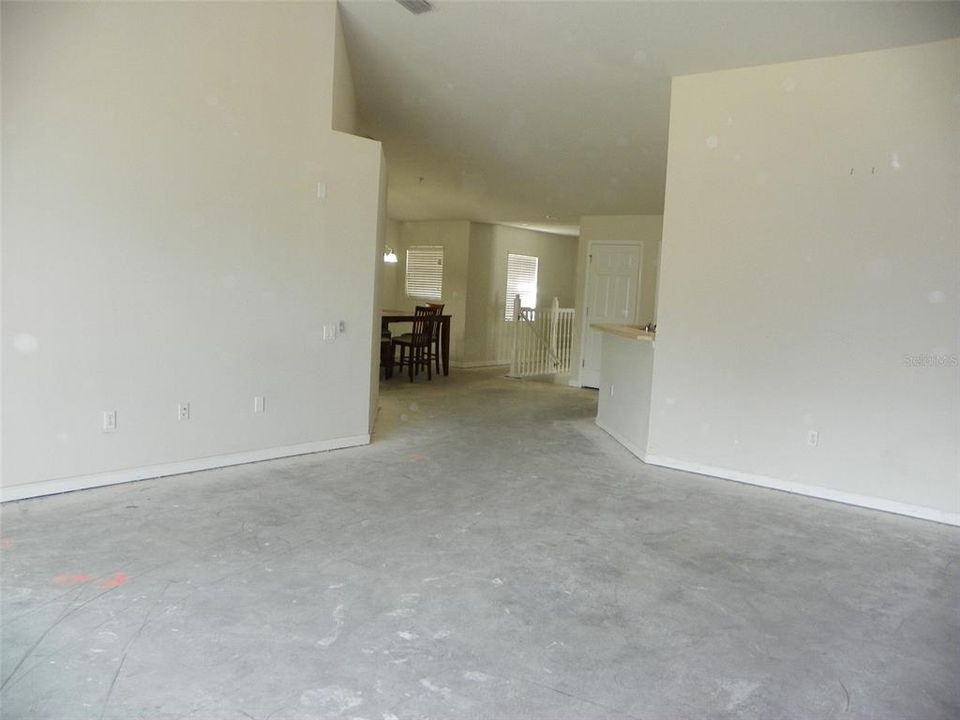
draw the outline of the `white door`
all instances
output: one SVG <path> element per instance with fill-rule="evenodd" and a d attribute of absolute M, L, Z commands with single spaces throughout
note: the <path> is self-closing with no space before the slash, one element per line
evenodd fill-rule
<path fill-rule="evenodd" d="M 602 333 L 589 327 L 593 323 L 637 324 L 642 244 L 616 244 L 596 243 L 589 248 L 583 335 L 584 339 L 581 375 L 581 386 L 599 388 Z"/>

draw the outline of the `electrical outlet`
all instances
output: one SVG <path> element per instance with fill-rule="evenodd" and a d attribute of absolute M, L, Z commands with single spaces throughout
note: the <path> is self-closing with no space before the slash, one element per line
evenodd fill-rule
<path fill-rule="evenodd" d="M 812 447 L 815 447 L 819 445 L 819 435 L 818 431 L 812 430 L 808 431 L 807 440 L 807 444 Z"/>
<path fill-rule="evenodd" d="M 254 396 L 254 413 L 263 413 L 265 410 L 264 400 L 264 396 Z"/>
<path fill-rule="evenodd" d="M 117 410 L 112 410 L 110 411 L 104 411 L 102 415 L 102 432 L 107 433 L 112 433 L 117 431 Z"/>
<path fill-rule="evenodd" d="M 181 402 L 178 406 L 178 418 L 180 421 L 189 420 L 190 418 L 190 402 Z"/>
<path fill-rule="evenodd" d="M 614 384 L 611 384 L 609 387 L 609 396 L 612 397 L 614 396 Z"/>
<path fill-rule="evenodd" d="M 334 341 L 338 337 L 339 333 L 339 325 L 335 324 L 330 325 L 322 325 L 322 341 Z"/>

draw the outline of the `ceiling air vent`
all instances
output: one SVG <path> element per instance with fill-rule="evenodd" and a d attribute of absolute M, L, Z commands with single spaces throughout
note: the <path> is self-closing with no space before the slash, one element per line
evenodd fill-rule
<path fill-rule="evenodd" d="M 426 0 L 397 0 L 398 3 L 409 11 L 414 14 L 422 14 L 433 10 L 434 8 L 432 4 Z"/>

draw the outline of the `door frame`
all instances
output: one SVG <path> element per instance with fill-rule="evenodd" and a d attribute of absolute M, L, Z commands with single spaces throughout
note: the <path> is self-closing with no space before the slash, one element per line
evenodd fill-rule
<path fill-rule="evenodd" d="M 584 367 L 589 330 L 588 303 L 590 296 L 590 285 L 591 275 L 590 271 L 594 246 L 599 245 L 630 246 L 640 246 L 640 257 L 637 269 L 637 277 L 635 303 L 636 312 L 639 313 L 641 298 L 641 287 L 645 254 L 645 240 L 618 240 L 614 241 L 602 240 L 592 240 L 588 242 L 585 260 L 586 264 L 584 276 L 584 293 L 583 316 L 581 322 L 581 330 L 580 355 L 581 365 L 577 370 L 577 385 L 583 388 L 582 373 Z"/>

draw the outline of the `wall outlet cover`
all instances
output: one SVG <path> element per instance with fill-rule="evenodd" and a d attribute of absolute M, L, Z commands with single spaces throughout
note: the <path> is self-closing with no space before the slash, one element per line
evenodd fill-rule
<path fill-rule="evenodd" d="M 104 411 L 102 417 L 102 431 L 105 433 L 117 432 L 117 410 L 112 410 L 110 411 Z"/>

